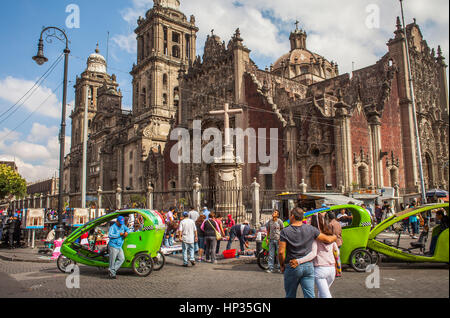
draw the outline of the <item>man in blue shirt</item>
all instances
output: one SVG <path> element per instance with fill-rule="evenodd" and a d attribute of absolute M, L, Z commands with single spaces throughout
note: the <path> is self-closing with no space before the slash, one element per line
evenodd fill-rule
<path fill-rule="evenodd" d="M 203 211 L 203 215 L 205 215 L 207 221 L 209 218 L 209 216 L 210 212 L 207 207 L 204 207 L 202 213 Z"/>
<path fill-rule="evenodd" d="M 130 231 L 125 225 L 124 226 L 125 221 L 123 216 L 119 216 L 116 222 L 110 227 L 109 232 L 109 273 L 110 271 L 109 277 L 112 279 L 116 279 L 116 274 L 118 270 L 121 266 L 125 260 L 124 253 L 122 247 L 125 239 Z"/>

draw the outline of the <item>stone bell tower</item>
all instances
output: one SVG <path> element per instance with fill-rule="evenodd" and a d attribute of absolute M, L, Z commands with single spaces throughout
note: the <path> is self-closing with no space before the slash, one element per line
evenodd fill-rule
<path fill-rule="evenodd" d="M 178 72 L 183 67 L 188 68 L 189 64 L 195 60 L 196 48 L 196 34 L 199 30 L 195 25 L 195 17 L 191 16 L 189 22 L 183 13 L 179 11 L 180 2 L 176 0 L 154 0 L 154 7 L 147 12 L 145 18 L 141 17 L 137 20 L 138 26 L 135 32 L 137 36 L 137 62 L 130 73 L 133 77 L 133 114 L 138 115 L 150 113 L 154 115 L 166 118 L 173 118 L 180 101 L 180 94 L 178 80 Z"/>
<path fill-rule="evenodd" d="M 154 0 L 154 7 L 146 12 L 145 17 L 139 17 L 137 22 L 138 26 L 135 31 L 137 38 L 137 62 L 130 73 L 133 77 L 133 125 L 138 137 L 137 145 L 142 163 L 146 160 L 151 149 L 159 149 L 164 150 L 169 137 L 170 129 L 180 102 L 181 93 L 179 87 L 178 77 L 180 69 L 187 69 L 195 59 L 196 49 L 196 34 L 199 30 L 195 25 L 195 17 L 191 16 L 189 20 L 179 9 L 181 1 L 175 0 Z"/>

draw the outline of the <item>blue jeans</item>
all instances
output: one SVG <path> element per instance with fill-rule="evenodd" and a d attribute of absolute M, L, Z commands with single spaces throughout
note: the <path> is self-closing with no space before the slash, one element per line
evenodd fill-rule
<path fill-rule="evenodd" d="M 300 284 L 303 292 L 304 298 L 315 298 L 315 284 L 314 267 L 312 262 L 305 263 L 298 266 L 294 269 L 290 267 L 289 263 L 287 261 L 284 274 L 284 283 L 286 295 L 286 298 L 296 298 L 297 294 L 298 285 Z"/>
<path fill-rule="evenodd" d="M 167 247 L 169 247 L 173 246 L 174 242 L 174 239 L 173 234 L 166 233 L 165 237 L 164 235 L 164 240 L 163 245 Z"/>
<path fill-rule="evenodd" d="M 186 265 L 188 264 L 188 258 L 189 256 L 189 261 L 195 261 L 194 250 L 194 243 L 190 244 L 188 243 L 182 242 L 182 250 L 183 260 L 183 264 Z"/>
<path fill-rule="evenodd" d="M 415 234 L 419 234 L 419 222 L 412 222 L 411 224 L 412 230 L 412 234 L 415 235 Z"/>
<path fill-rule="evenodd" d="M 122 248 L 116 248 L 109 246 L 109 270 L 111 274 L 111 275 L 116 276 L 117 272 L 122 265 L 125 260 L 125 258 L 124 253 Z"/>
<path fill-rule="evenodd" d="M 269 270 L 273 271 L 274 270 L 274 266 L 275 260 L 277 254 L 279 243 L 279 241 L 275 240 L 270 240 L 269 245 L 269 257 L 268 262 Z"/>
<path fill-rule="evenodd" d="M 231 230 L 229 240 L 227 244 L 227 250 L 230 250 L 233 240 L 237 237 L 239 239 L 240 245 L 240 250 L 243 251 L 244 251 L 245 239 L 243 236 L 238 236 L 233 232 Z"/>

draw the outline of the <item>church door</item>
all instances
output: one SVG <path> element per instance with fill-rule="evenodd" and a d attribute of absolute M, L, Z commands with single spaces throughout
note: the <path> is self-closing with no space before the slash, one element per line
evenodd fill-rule
<path fill-rule="evenodd" d="M 321 166 L 313 166 L 310 171 L 310 185 L 312 190 L 317 190 L 321 191 L 325 190 L 325 181 L 324 172 Z"/>
<path fill-rule="evenodd" d="M 434 187 L 433 168 L 433 163 L 431 157 L 427 152 L 425 155 L 425 161 L 423 170 L 424 172 L 424 177 L 426 185 L 429 188 L 427 189 L 432 189 L 430 188 Z"/>

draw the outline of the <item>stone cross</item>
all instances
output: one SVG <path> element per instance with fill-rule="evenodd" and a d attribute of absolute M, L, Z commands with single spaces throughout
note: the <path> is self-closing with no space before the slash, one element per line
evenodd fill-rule
<path fill-rule="evenodd" d="M 234 161 L 233 146 L 231 143 L 229 116 L 230 114 L 234 114 L 243 113 L 243 109 L 229 109 L 229 104 L 225 102 L 224 106 L 224 110 L 216 111 L 210 111 L 209 114 L 212 115 L 224 115 L 224 124 L 225 142 L 224 147 L 225 151 L 224 158 L 225 162 L 230 162 Z"/>
<path fill-rule="evenodd" d="M 243 109 L 229 109 L 229 104 L 225 102 L 224 106 L 224 110 L 216 111 L 210 111 L 210 113 L 208 114 L 215 115 L 224 115 L 224 121 L 225 141 L 225 146 L 227 146 L 231 145 L 230 140 L 230 133 L 229 129 L 230 127 L 229 120 L 229 116 L 230 114 L 234 114 L 243 113 Z"/>
<path fill-rule="evenodd" d="M 296 28 L 296 30 L 298 30 L 298 26 L 300 22 L 298 20 L 295 22 Z"/>

